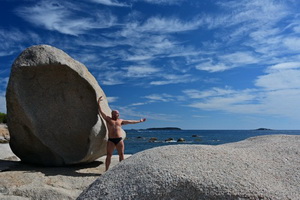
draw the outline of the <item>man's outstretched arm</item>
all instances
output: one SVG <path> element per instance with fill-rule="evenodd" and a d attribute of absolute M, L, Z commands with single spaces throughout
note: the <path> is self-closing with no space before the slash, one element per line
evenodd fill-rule
<path fill-rule="evenodd" d="M 146 120 L 146 118 L 143 118 L 139 120 L 124 120 L 122 121 L 122 125 L 133 124 L 142 123 L 140 122 L 145 122 Z"/>
<path fill-rule="evenodd" d="M 103 99 L 102 100 L 102 95 L 98 100 L 98 110 L 101 115 L 106 121 L 111 119 L 110 118 L 110 117 L 107 116 L 102 110 L 100 104 Z"/>

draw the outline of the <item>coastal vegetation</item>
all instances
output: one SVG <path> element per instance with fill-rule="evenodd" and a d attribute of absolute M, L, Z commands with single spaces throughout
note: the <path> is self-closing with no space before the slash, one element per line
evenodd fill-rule
<path fill-rule="evenodd" d="M 7 114 L 3 113 L 0 112 L 0 123 L 5 123 L 6 125 L 7 121 Z"/>

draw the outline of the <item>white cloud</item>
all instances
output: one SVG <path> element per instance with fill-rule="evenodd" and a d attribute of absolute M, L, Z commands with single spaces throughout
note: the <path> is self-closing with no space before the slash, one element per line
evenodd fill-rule
<path fill-rule="evenodd" d="M 107 97 L 108 103 L 112 103 L 116 102 L 119 98 L 120 97 Z"/>
<path fill-rule="evenodd" d="M 130 66 L 125 69 L 127 70 L 126 75 L 127 77 L 138 78 L 147 77 L 156 73 L 160 71 L 161 70 L 155 67 L 149 66 Z"/>
<path fill-rule="evenodd" d="M 182 83 L 186 83 L 193 82 L 197 80 L 197 78 L 193 78 L 191 75 L 187 74 L 182 75 L 168 74 L 164 74 L 160 76 L 162 76 L 163 80 L 158 80 L 152 81 L 151 80 L 150 85 L 157 85 L 155 86 L 162 85 L 175 84 Z"/>
<path fill-rule="evenodd" d="M 290 38 L 285 38 L 283 42 L 285 46 L 289 48 L 291 50 L 293 50 L 299 52 L 300 50 L 300 38 L 298 37 L 288 37 Z"/>
<path fill-rule="evenodd" d="M 300 25 L 296 25 L 293 29 L 295 32 L 296 33 L 300 33 Z"/>
<path fill-rule="evenodd" d="M 300 93 L 300 89 L 298 88 L 296 89 L 291 89 L 275 90 L 267 92 L 264 94 L 264 98 L 262 98 L 260 103 L 261 105 L 261 114 L 267 114 L 269 115 L 289 117 L 289 118 L 299 120 L 300 116 L 300 109 L 299 105 Z"/>
<path fill-rule="evenodd" d="M 142 65 L 138 66 L 133 66 L 125 67 L 122 69 L 118 69 L 113 67 L 105 69 L 105 72 L 99 74 L 98 78 L 99 82 L 105 85 L 116 85 L 124 83 L 129 80 L 133 80 L 145 78 L 152 78 L 157 76 L 157 74 L 160 70 L 161 69 L 154 67 L 145 65 Z"/>
<path fill-rule="evenodd" d="M 208 62 L 202 63 L 195 66 L 196 69 L 210 72 L 220 72 L 233 68 L 233 66 L 228 66 L 222 63 L 214 64 L 210 61 Z"/>
<path fill-rule="evenodd" d="M 91 0 L 89 1 L 93 2 L 109 6 L 125 7 L 129 7 L 132 5 L 130 5 L 123 3 L 120 2 L 115 0 Z"/>
<path fill-rule="evenodd" d="M 7 51 L 0 51 L 0 57 L 2 57 L 12 55 L 16 52 L 15 51 L 11 51 L 13 50 L 9 51 L 5 50 Z"/>
<path fill-rule="evenodd" d="M 220 56 L 219 58 L 223 61 L 227 63 L 236 64 L 234 65 L 239 65 L 243 64 L 244 65 L 257 63 L 259 60 L 255 57 L 249 52 L 237 52 L 229 54 Z"/>
<path fill-rule="evenodd" d="M 201 24 L 202 26 L 202 22 L 198 20 L 184 21 L 174 17 L 172 18 L 155 17 L 151 17 L 142 25 L 138 27 L 137 28 L 136 30 L 140 32 L 157 32 L 164 33 L 181 32 L 193 30 L 197 29 Z"/>
<path fill-rule="evenodd" d="M 233 53 L 217 56 L 218 57 L 214 59 L 219 61 L 220 62 L 215 62 L 212 60 L 207 61 L 198 63 L 195 67 L 196 69 L 211 72 L 222 72 L 236 67 L 245 66 L 245 65 L 258 63 L 259 59 L 254 56 L 251 52 L 237 52 Z M 202 59 L 203 60 L 207 60 L 207 57 L 206 59 Z M 197 60 L 201 61 L 201 59 Z"/>
<path fill-rule="evenodd" d="M 173 100 L 173 96 L 163 93 L 165 94 L 154 94 L 148 95 L 143 98 L 145 98 L 149 100 L 151 101 L 149 102 L 168 102 Z"/>
<path fill-rule="evenodd" d="M 133 55 L 135 56 L 131 56 L 125 59 L 127 61 L 142 61 L 151 59 L 154 57 L 151 55 Z"/>
<path fill-rule="evenodd" d="M 24 43 L 38 43 L 41 41 L 39 36 L 37 34 L 30 31 L 22 30 L 22 31 L 16 28 L 11 28 L 9 29 L 0 29 L 0 57 L 3 56 L 8 56 L 16 54 L 16 53 L 21 51 L 24 47 L 23 46 Z"/>
<path fill-rule="evenodd" d="M 179 5 L 186 0 L 134 0 L 137 1 L 146 2 L 150 4 L 154 4 L 165 5 Z"/>
<path fill-rule="evenodd" d="M 188 106 L 205 110 L 218 110 L 231 112 L 236 113 L 241 113 L 248 112 L 253 113 L 257 112 L 257 109 L 253 109 L 256 105 L 252 103 L 256 96 L 250 92 L 246 91 L 234 91 L 236 92 L 229 91 L 228 94 L 221 95 L 221 94 L 217 96 L 208 96 L 200 101 L 195 102 L 188 105 Z M 209 91 L 206 92 L 210 93 Z"/>
<path fill-rule="evenodd" d="M 145 104 L 161 102 L 171 102 L 184 101 L 185 99 L 185 97 L 183 96 L 178 96 L 172 95 L 165 93 L 161 93 L 163 94 L 152 94 L 142 97 L 149 100 L 143 103 Z"/>
<path fill-rule="evenodd" d="M 300 89 L 300 63 L 294 62 L 291 62 L 287 63 L 281 63 L 270 67 L 265 71 L 269 74 L 259 76 L 255 82 L 255 86 L 261 87 L 267 90 L 276 90 L 289 89 L 293 89 L 297 88 Z"/>
<path fill-rule="evenodd" d="M 117 85 L 122 84 L 124 83 L 123 76 L 124 76 L 123 72 L 119 71 L 114 71 L 110 70 L 105 72 L 99 73 L 97 80 L 98 80 L 100 84 L 107 85 Z"/>
<path fill-rule="evenodd" d="M 227 95 L 234 94 L 237 92 L 229 88 L 224 88 L 226 89 L 220 88 L 211 88 L 213 89 L 201 91 L 193 89 L 191 89 L 183 90 L 183 94 L 184 93 L 188 96 L 193 99 L 200 99 L 209 97 L 213 97 Z"/>
<path fill-rule="evenodd" d="M 137 103 L 133 103 L 129 105 L 131 106 L 139 106 L 146 105 L 148 103 L 146 102 L 139 102 Z"/>
<path fill-rule="evenodd" d="M 287 62 L 285 63 L 281 63 L 267 67 L 265 75 L 258 76 L 254 83 L 257 88 L 255 89 L 234 90 L 230 88 L 214 88 L 202 91 L 191 89 L 182 91 L 192 100 L 188 105 L 188 106 L 205 110 L 214 110 L 245 114 L 256 114 L 280 117 L 287 117 L 295 119 L 300 119 L 300 113 L 299 101 L 300 97 L 300 62 Z"/>
<path fill-rule="evenodd" d="M 220 1 L 217 4 L 226 9 L 230 14 L 227 15 L 227 23 L 224 25 L 232 26 L 247 22 L 247 26 L 251 29 L 254 27 L 260 28 L 260 26 L 263 27 L 262 25 L 267 26 L 273 24 L 277 22 L 289 14 L 287 7 L 284 2 L 282 2 L 271 0 L 263 0 L 265 1 L 257 0 L 248 1 L 246 0 L 239 1 L 232 1 L 228 2 Z"/>
<path fill-rule="evenodd" d="M 300 62 L 288 62 L 284 63 L 281 63 L 271 66 L 265 71 L 270 72 L 271 72 L 283 70 L 296 69 L 300 68 Z"/>
<path fill-rule="evenodd" d="M 113 26 L 116 20 L 114 16 L 109 13 L 106 13 L 98 11 L 94 18 L 80 18 L 71 10 L 75 8 L 75 5 L 69 6 L 71 5 L 65 6 L 62 1 L 44 0 L 31 7 L 27 6 L 18 8 L 15 12 L 21 17 L 37 26 L 40 26 L 46 29 L 51 30 L 57 31 L 64 34 L 74 35 L 76 36 L 85 33 L 87 30 L 99 28 L 107 28 Z"/>

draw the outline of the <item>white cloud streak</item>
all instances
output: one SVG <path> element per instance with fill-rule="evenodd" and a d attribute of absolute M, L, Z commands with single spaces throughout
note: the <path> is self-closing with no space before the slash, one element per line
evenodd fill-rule
<path fill-rule="evenodd" d="M 197 29 L 201 24 L 202 26 L 202 22 L 198 20 L 192 20 L 189 22 L 183 21 L 177 18 L 170 18 L 154 17 L 150 17 L 144 24 L 140 26 L 137 26 L 137 31 L 142 32 L 153 32 L 166 33 L 181 32 L 193 30 Z"/>
<path fill-rule="evenodd" d="M 216 110 L 234 113 L 270 115 L 281 117 L 287 117 L 295 119 L 300 119 L 300 107 L 298 106 L 300 97 L 300 62 L 288 62 L 274 65 L 271 66 L 266 69 L 266 74 L 259 76 L 255 81 L 256 89 L 234 90 L 230 88 L 213 88 L 209 90 L 200 91 L 192 89 L 182 91 L 190 98 L 193 99 L 193 103 L 188 104 L 188 106 L 204 110 Z"/>
<path fill-rule="evenodd" d="M 105 5 L 108 6 L 124 7 L 129 7 L 132 6 L 124 3 L 122 3 L 120 2 L 115 0 L 89 0 L 92 2 Z"/>
<path fill-rule="evenodd" d="M 117 19 L 112 15 L 110 13 L 98 11 L 94 18 L 90 17 L 82 18 L 77 17 L 72 10 L 77 6 L 71 5 L 66 6 L 60 1 L 44 0 L 31 7 L 27 6 L 21 7 L 16 10 L 17 14 L 24 19 L 37 26 L 42 27 L 48 30 L 57 31 L 64 34 L 72 35 L 76 36 L 82 34 L 91 29 L 96 29 L 112 27 Z"/>
<path fill-rule="evenodd" d="M 281 63 L 270 67 L 265 71 L 269 74 L 259 76 L 255 82 L 256 86 L 264 88 L 266 90 L 273 90 L 294 89 L 300 89 L 300 62 L 291 62 L 287 63 Z"/>
<path fill-rule="evenodd" d="M 107 97 L 108 103 L 113 103 L 118 101 L 119 97 Z"/>
<path fill-rule="evenodd" d="M 136 0 L 134 1 L 141 2 L 146 2 L 150 4 L 166 5 L 179 5 L 186 0 Z"/>

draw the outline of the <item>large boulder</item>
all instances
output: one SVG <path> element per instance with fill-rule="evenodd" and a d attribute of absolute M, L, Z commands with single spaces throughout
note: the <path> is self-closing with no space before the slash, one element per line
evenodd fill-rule
<path fill-rule="evenodd" d="M 105 95 L 95 79 L 84 65 L 73 59 L 63 51 L 48 45 L 37 45 L 24 50 L 13 63 L 12 67 L 6 95 L 7 104 L 8 124 L 10 135 L 10 146 L 13 152 L 24 162 L 56 166 L 90 162 L 105 154 L 106 143 L 105 139 L 107 131 L 104 121 L 98 116 L 97 97 Z M 103 109 L 105 113 L 110 113 L 106 98 L 104 98 Z"/>
<path fill-rule="evenodd" d="M 300 198 L 300 193 L 299 187 L 300 179 L 300 136 L 276 135 L 278 136 L 264 136 L 252 138 L 241 142 L 228 144 L 217 146 L 193 145 L 176 145 L 160 147 L 144 151 L 136 154 L 112 168 L 100 177 L 85 191 L 77 198 L 78 200 L 89 199 L 137 199 L 141 200 L 145 199 L 194 199 L 213 200 L 220 199 L 224 200 L 228 199 L 232 200 L 243 199 L 270 199 L 274 200 L 291 199 L 295 200 Z"/>

